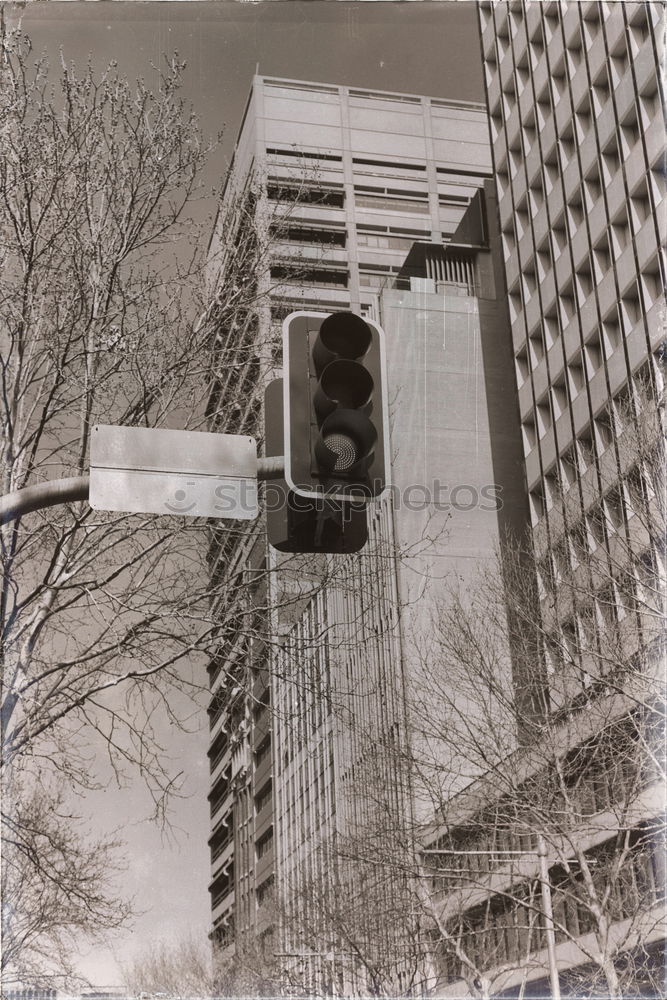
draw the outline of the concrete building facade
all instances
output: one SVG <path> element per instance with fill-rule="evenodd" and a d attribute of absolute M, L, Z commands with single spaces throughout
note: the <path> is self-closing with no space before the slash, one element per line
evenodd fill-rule
<path fill-rule="evenodd" d="M 267 643 L 226 648 L 212 669 L 212 872 L 213 934 L 224 954 L 231 955 L 242 934 L 260 933 L 282 921 L 286 974 L 298 966 L 311 984 L 345 987 L 359 980 L 330 919 L 307 908 L 306 897 L 316 883 L 326 888 L 333 869 L 332 845 L 336 836 L 353 833 L 384 809 L 397 823 L 410 821 L 414 801 L 396 760 L 408 737 L 407 696 L 415 637 L 424 632 L 443 578 L 469 575 L 471 566 L 490 556 L 511 521 L 519 528 L 525 517 L 516 398 L 506 391 L 512 363 L 490 171 L 486 118 L 479 105 L 256 77 L 246 111 L 225 196 L 230 200 L 254 191 L 253 219 L 274 237 L 258 279 L 259 294 L 253 331 L 257 343 L 279 343 L 281 321 L 291 310 L 354 310 L 383 323 L 387 337 L 392 429 L 393 495 L 369 511 L 369 544 L 359 556 L 308 562 L 308 572 L 321 575 L 318 592 L 284 610 L 284 593 L 294 587 L 293 573 L 266 544 L 262 533 L 214 538 L 211 550 L 212 572 L 221 558 L 242 574 L 268 568 L 270 614 Z M 303 919 L 328 945 L 304 957 Z M 279 372 L 279 349 L 272 349 L 255 385 Z M 251 691 L 229 681 L 251 663 Z M 229 233 L 219 232 L 211 243 L 213 256 L 229 242 Z M 289 905 L 300 914 L 300 933 L 290 929 Z M 227 618 L 235 598 L 231 589 L 221 612 Z M 249 399 L 245 420 L 260 412 Z"/>

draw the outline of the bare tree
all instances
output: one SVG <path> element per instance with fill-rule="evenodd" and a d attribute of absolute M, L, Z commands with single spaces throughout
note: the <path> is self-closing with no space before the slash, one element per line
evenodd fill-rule
<path fill-rule="evenodd" d="M 397 832 L 402 826 L 400 817 L 393 815 L 382 836 L 376 828 L 371 836 L 368 829 L 361 835 L 336 835 L 315 850 L 320 856 L 303 863 L 310 876 L 294 878 L 283 887 L 282 920 L 283 938 L 287 945 L 284 978 L 300 974 L 305 994 L 321 996 L 376 996 L 395 997 L 421 994 L 428 982 L 425 973 L 428 957 L 424 936 L 424 913 L 414 894 L 415 883 Z"/>
<path fill-rule="evenodd" d="M 191 934 L 174 941 L 161 941 L 150 944 L 122 968 L 124 984 L 131 996 L 155 995 L 186 1000 L 211 997 L 215 995 L 210 948 L 207 941 Z"/>
<path fill-rule="evenodd" d="M 63 64 L 58 95 L 50 82 L 48 66 L 31 56 L 29 40 L 2 24 L 2 162 L 0 180 L 3 255 L 1 303 L 2 361 L 3 491 L 7 493 L 44 480 L 84 472 L 93 423 L 157 424 L 190 393 L 203 394 L 202 370 L 209 355 L 205 310 L 187 307 L 199 266 L 189 212 L 206 150 L 195 123 L 178 96 L 182 67 L 176 59 L 166 65 L 159 95 L 140 83 L 133 89 L 112 68 L 97 81 L 90 67 L 81 77 Z M 189 695 L 200 686 L 192 654 L 213 627 L 204 613 L 205 587 L 192 585 L 199 562 L 197 528 L 174 521 L 97 515 L 82 503 L 30 515 L 2 528 L 2 687 L 4 888 L 8 902 L 3 929 L 6 974 L 34 975 L 38 957 L 66 956 L 67 934 L 116 926 L 127 914 L 127 905 L 114 903 L 104 876 L 114 842 L 89 843 L 79 833 L 76 817 L 64 807 L 65 786 L 94 786 L 98 778 L 90 766 L 96 749 L 105 748 L 119 781 L 127 763 L 135 762 L 149 783 L 158 812 L 172 783 L 151 719 L 161 705 L 178 722 L 171 688 Z"/>
<path fill-rule="evenodd" d="M 289 231 L 291 210 L 307 183 L 297 170 L 293 186 L 268 192 L 259 178 L 222 199 L 213 227 L 198 176 L 210 148 L 179 94 L 183 65 L 176 56 L 166 63 L 156 92 L 141 81 L 132 87 L 112 66 L 99 79 L 90 67 L 81 74 L 63 63 L 57 75 L 31 53 L 29 39 L 2 23 L 0 131 L 4 151 L 0 176 L 2 259 L 0 298 L 4 494 L 44 481 L 85 472 L 94 423 L 256 433 L 261 426 L 259 387 L 277 355 L 261 324 L 275 283 L 299 276 L 299 248 L 271 274 L 272 248 Z M 51 793 L 63 836 L 77 840 L 76 820 L 59 809 L 61 789 L 96 787 L 101 780 L 92 764 L 101 754 L 119 783 L 134 769 L 149 786 L 158 820 L 165 823 L 168 795 L 179 792 L 179 777 L 161 737 L 167 725 L 196 726 L 208 699 L 208 681 L 224 673 L 227 691 L 244 685 L 252 704 L 253 674 L 238 670 L 242 651 L 267 647 L 266 569 L 249 574 L 231 563 L 260 537 L 230 521 L 208 526 L 196 519 L 96 513 L 83 502 L 28 514 L 2 528 L 2 761 L 8 836 L 14 837 L 13 820 L 29 811 L 31 782 L 42 772 L 42 803 Z M 300 585 L 280 596 L 280 605 L 297 608 L 322 586 L 327 573 L 293 573 Z M 44 876 L 36 854 L 21 853 L 28 881 Z M 21 949 L 11 949 L 14 973 L 22 966 Z M 101 927 L 103 906 L 89 926 Z M 309 262 L 324 248 L 303 251 Z"/>
<path fill-rule="evenodd" d="M 46 62 L 32 56 L 29 39 L 2 23 L 0 132 L 3 150 L 0 178 L 2 265 L 0 300 L 3 455 L 2 490 L 6 494 L 45 480 L 86 472 L 91 431 L 94 423 L 207 429 L 233 402 L 211 392 L 218 373 L 247 367 L 252 344 L 219 338 L 222 323 L 245 325 L 261 294 L 252 278 L 268 248 L 256 226 L 238 227 L 238 217 L 253 218 L 247 199 L 235 199 L 219 216 L 223 245 L 207 254 L 211 219 L 202 218 L 200 171 L 210 147 L 178 94 L 184 66 L 176 57 L 167 61 L 156 93 L 140 82 L 132 86 L 112 67 L 98 79 L 90 67 L 81 74 L 63 63 L 56 81 Z M 61 807 L 65 788 L 96 787 L 95 757 L 103 752 L 118 783 L 131 767 L 148 783 L 159 819 L 164 822 L 167 795 L 178 791 L 179 781 L 161 737 L 167 725 L 198 726 L 197 711 L 208 700 L 204 665 L 219 653 L 229 631 L 221 621 L 220 598 L 231 582 L 223 559 L 212 577 L 206 569 L 209 540 L 201 520 L 99 514 L 82 502 L 33 513 L 2 527 L 2 703 L 3 831 L 9 839 L 6 887 L 14 902 L 5 928 L 5 953 L 11 956 L 12 972 L 34 970 L 34 956 L 47 953 L 56 933 L 36 905 L 38 887 L 53 892 L 38 851 L 18 846 L 53 841 L 57 816 L 60 841 L 77 845 L 62 860 L 63 882 L 81 872 L 80 886 L 90 892 L 90 921 L 81 920 L 72 907 L 61 907 L 60 935 L 68 926 L 86 931 L 116 924 L 127 907 L 113 908 L 101 885 L 91 892 L 95 853 L 108 859 L 113 843 L 90 844 L 89 860 L 74 817 Z M 217 267 L 232 230 L 238 280 L 219 281 Z M 230 523 L 221 522 L 213 545 L 238 533 Z M 234 628 L 254 633 L 255 621 L 241 615 Z M 18 893 L 13 875 L 21 867 L 28 892 Z M 33 921 L 29 938 L 20 929 L 22 920 Z M 20 835 L 21 816 L 32 825 Z M 31 789 L 40 774 L 39 799 Z"/>
<path fill-rule="evenodd" d="M 218 948 L 214 953 L 214 992 L 216 997 L 264 997 L 289 994 L 295 987 L 303 987 L 303 978 L 285 976 L 286 957 L 278 948 L 277 926 L 281 917 L 273 899 L 267 899 L 264 904 L 265 927 L 261 932 L 253 935 L 231 934 L 222 949 Z"/>
<path fill-rule="evenodd" d="M 5 33 L 3 56 L 3 163 L 2 188 L 4 261 L 2 306 L 3 368 L 4 492 L 11 492 L 48 477 L 86 470 L 91 427 L 96 421 L 158 425 L 180 408 L 186 424 L 202 422 L 210 335 L 205 322 L 212 307 L 193 315 L 188 303 L 200 261 L 194 255 L 202 233 L 194 231 L 189 215 L 205 150 L 194 121 L 177 96 L 182 68 L 176 60 L 167 66 L 158 96 L 139 83 L 135 91 L 111 70 L 96 82 L 90 69 L 79 79 L 72 68 L 63 67 L 60 99 L 51 96 L 46 67 L 39 61 L 30 66 L 27 40 Z M 148 680 L 163 668 L 173 671 L 192 651 L 197 629 L 186 625 L 203 598 L 203 586 L 191 591 L 187 568 L 197 560 L 192 525 L 154 519 L 99 516 L 82 504 L 22 519 L 3 528 L 5 689 L 3 703 L 4 763 L 11 761 L 72 714 L 102 716 L 104 692 L 122 682 Z"/>
<path fill-rule="evenodd" d="M 29 787 L 8 797 L 12 809 L 3 809 L 2 926 L 3 947 L 1 960 L 4 986 L 11 987 L 15 970 L 20 970 L 21 980 L 52 988 L 66 983 L 77 975 L 72 962 L 78 934 L 83 933 L 94 939 L 101 933 L 124 925 L 130 913 L 129 904 L 118 898 L 116 878 L 122 870 L 116 859 L 117 840 L 110 837 L 94 839 L 86 835 L 85 828 L 71 812 L 63 786 L 44 788 L 32 775 L 25 777 Z"/>

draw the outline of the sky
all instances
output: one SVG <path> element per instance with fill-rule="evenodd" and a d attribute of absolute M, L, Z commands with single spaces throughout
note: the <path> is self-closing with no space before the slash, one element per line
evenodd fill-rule
<path fill-rule="evenodd" d="M 23 7 L 5 5 L 5 15 L 14 22 L 19 17 L 37 52 L 44 50 L 52 65 L 62 58 L 81 66 L 90 58 L 98 71 L 115 59 L 122 74 L 156 83 L 162 58 L 176 50 L 187 63 L 184 92 L 199 116 L 204 132 L 212 136 L 223 130 L 223 140 L 211 160 L 207 180 L 220 188 L 229 162 L 254 73 L 470 101 L 484 101 L 475 5 L 471 0 L 430 2 L 426 0 L 353 0 L 269 0 L 229 2 L 104 0 L 52 0 Z M 120 984 L 117 961 L 128 961 L 153 941 L 177 938 L 192 931 L 206 935 L 209 915 L 206 721 L 203 717 L 190 735 L 165 733 L 172 757 L 184 770 L 189 797 L 176 803 L 172 817 L 174 833 L 168 840 L 146 820 L 151 805 L 140 785 L 91 795 L 81 805 L 94 828 L 103 831 L 120 827 L 128 846 L 127 887 L 135 894 L 141 911 L 132 932 L 121 933 L 107 943 L 83 949 L 77 965 L 96 986 Z"/>

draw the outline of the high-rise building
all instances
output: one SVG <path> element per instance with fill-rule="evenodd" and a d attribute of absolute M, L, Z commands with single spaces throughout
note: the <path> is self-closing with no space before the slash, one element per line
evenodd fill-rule
<path fill-rule="evenodd" d="M 424 581 L 465 574 L 475 561 L 489 559 L 500 536 L 523 523 L 525 507 L 515 397 L 508 389 L 512 362 L 490 174 L 487 118 L 478 105 L 415 96 L 255 77 L 226 190 L 224 203 L 249 205 L 245 216 L 265 239 L 252 318 L 243 329 L 220 327 L 223 361 L 244 343 L 261 345 L 229 373 L 221 370 L 217 392 L 223 397 L 277 373 L 282 318 L 296 308 L 324 312 L 351 309 L 381 322 L 387 335 L 394 494 L 369 510 L 369 544 L 359 556 L 311 559 L 300 567 L 320 580 L 316 591 L 301 597 L 293 568 L 267 548 L 262 532 L 212 537 L 211 572 L 224 560 L 225 574 L 246 582 L 256 570 L 262 581 L 256 607 L 269 607 L 266 637 L 237 642 L 232 634 L 211 669 L 211 773 L 213 934 L 223 952 L 230 953 L 245 933 L 262 933 L 276 916 L 270 902 L 278 886 L 282 906 L 284 964 L 311 963 L 310 982 L 336 981 L 342 989 L 354 973 L 323 905 L 313 912 L 305 903 L 309 888 L 319 879 L 326 892 L 333 834 L 357 829 L 376 805 L 398 822 L 413 810 L 410 792 L 396 768 L 397 747 L 407 739 L 405 687 L 411 667 L 405 648 L 434 612 Z M 227 280 L 233 268 L 234 231 L 218 231 L 211 249 L 223 259 L 219 280 Z M 219 430 L 249 431 L 260 412 L 249 392 L 244 412 Z M 321 944 L 304 955 L 304 934 L 290 936 L 290 905 Z M 221 620 L 234 626 L 232 586 L 221 604 Z"/>
<path fill-rule="evenodd" d="M 443 905 L 462 929 L 459 942 L 504 996 L 549 996 L 556 968 L 570 991 L 609 989 L 612 995 L 660 995 L 664 957 L 664 833 L 660 819 L 664 800 L 664 768 L 660 767 L 661 642 L 664 522 L 659 424 L 664 336 L 665 132 L 659 71 L 664 7 L 657 3 L 538 2 L 480 2 L 479 23 L 504 261 L 538 589 L 541 647 L 536 663 L 550 752 L 516 750 L 514 792 L 524 794 L 524 814 L 511 827 L 509 805 L 487 799 L 483 818 L 473 786 L 450 804 L 447 825 L 434 832 L 432 851 L 441 850 L 458 879 L 443 880 Z M 550 844 L 544 847 L 555 917 L 553 954 L 549 957 L 545 918 L 531 919 L 531 892 L 547 881 L 538 864 L 540 825 L 533 820 L 527 848 L 520 832 L 531 807 L 551 788 L 566 820 L 544 810 L 542 822 Z M 441 970 L 444 994 L 460 996 L 468 971 L 451 951 Z M 525 850 L 519 888 L 510 889 L 510 876 L 499 874 L 501 863 Z M 452 907 L 454 895 L 475 884 L 475 902 Z M 481 855 L 487 856 L 488 879 L 471 874 Z M 550 755 L 552 774 L 538 771 Z"/>
<path fill-rule="evenodd" d="M 662 5 L 651 3 L 502 3 L 480 6 L 481 31 L 501 229 L 508 288 L 527 477 L 538 560 L 563 532 L 555 512 L 561 483 L 574 496 L 582 479 L 596 477 L 600 494 L 611 484 L 617 435 L 615 410 L 639 377 L 654 385 L 659 377 L 654 359 L 663 338 L 664 274 L 660 249 L 664 233 L 664 164 L 665 136 L 659 83 L 657 30 L 662 22 Z"/>

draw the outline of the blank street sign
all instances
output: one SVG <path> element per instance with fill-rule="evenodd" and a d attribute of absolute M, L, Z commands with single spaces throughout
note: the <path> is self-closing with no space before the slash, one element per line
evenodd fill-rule
<path fill-rule="evenodd" d="M 240 519 L 254 519 L 258 513 L 257 486 L 257 452 L 255 439 L 249 436 L 103 425 L 95 425 L 92 434 L 90 460 L 90 506 L 97 510 L 182 515 L 196 517 Z"/>

